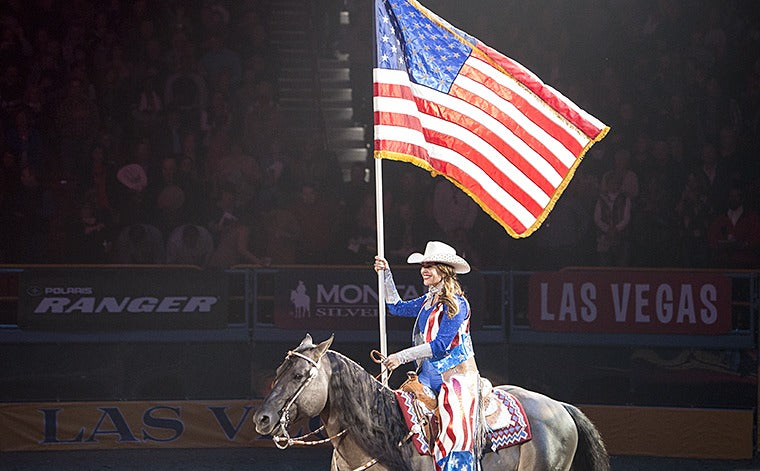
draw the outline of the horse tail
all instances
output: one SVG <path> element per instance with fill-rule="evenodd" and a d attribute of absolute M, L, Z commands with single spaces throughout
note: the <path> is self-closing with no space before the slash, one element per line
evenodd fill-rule
<path fill-rule="evenodd" d="M 586 415 L 576 407 L 567 403 L 563 403 L 564 407 L 572 417 L 576 425 L 578 432 L 578 445 L 573 460 L 571 469 L 575 471 L 610 471 L 609 456 L 601 436 L 598 430 Z"/>

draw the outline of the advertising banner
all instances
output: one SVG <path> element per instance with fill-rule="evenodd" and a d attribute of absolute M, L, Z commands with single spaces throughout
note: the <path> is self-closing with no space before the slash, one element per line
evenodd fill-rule
<path fill-rule="evenodd" d="M 346 269 L 305 269 L 278 272 L 275 281 L 275 309 L 274 322 L 277 327 L 288 329 L 374 330 L 378 329 L 378 310 L 377 277 L 368 266 L 368 270 Z M 423 295 L 427 290 L 423 284 L 418 269 L 400 269 L 393 272 L 395 284 L 402 300 L 410 300 Z M 460 280 L 465 289 L 473 309 L 471 328 L 478 328 L 482 323 L 482 315 L 477 314 L 482 301 L 482 281 L 477 274 L 469 274 Z M 387 330 L 411 331 L 412 319 L 387 316 Z"/>
<path fill-rule="evenodd" d="M 569 270 L 565 271 L 534 273 L 530 279 L 529 319 L 532 329 L 541 331 L 599 333 L 660 334 L 718 335 L 728 333 L 732 326 L 732 296 L 730 279 L 722 274 L 712 272 L 590 270 Z"/>
<path fill-rule="evenodd" d="M 74 269 L 56 268 L 26 269 L 20 274 L 18 324 L 20 328 L 31 330 L 96 330 L 105 331 L 125 329 L 204 329 L 225 327 L 227 320 L 227 304 L 226 281 L 223 274 L 209 271 L 175 268 L 126 268 L 111 267 L 107 268 L 80 268 Z"/>
<path fill-rule="evenodd" d="M 270 437 L 259 438 L 255 431 L 252 418 L 259 401 L 233 400 L 218 401 L 96 402 L 46 403 L 22 403 L 0 404 L 0 452 L 19 451 L 145 448 L 200 448 L 266 446 L 273 444 Z"/>

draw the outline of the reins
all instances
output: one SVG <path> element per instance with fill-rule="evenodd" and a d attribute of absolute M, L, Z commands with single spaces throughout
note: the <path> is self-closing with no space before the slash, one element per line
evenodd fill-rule
<path fill-rule="evenodd" d="M 381 373 L 373 377 L 377 380 L 381 377 L 383 373 L 382 369 L 388 370 L 388 380 L 392 374 L 394 370 L 391 370 L 384 366 L 384 361 L 388 358 L 379 351 L 373 348 L 370 353 L 370 358 L 377 364 L 382 366 Z"/>

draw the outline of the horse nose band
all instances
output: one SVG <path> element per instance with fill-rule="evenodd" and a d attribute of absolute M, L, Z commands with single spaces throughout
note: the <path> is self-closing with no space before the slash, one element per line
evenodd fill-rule
<path fill-rule="evenodd" d="M 289 409 L 294 403 L 307 386 L 317 375 L 319 371 L 319 365 L 322 355 L 316 361 L 309 357 L 297 351 L 288 351 L 286 358 L 297 357 L 307 361 L 311 366 L 308 374 L 297 390 L 293 397 L 281 408 L 279 424 L 281 434 L 274 437 L 275 444 L 279 449 L 284 449 L 291 445 L 292 441 L 287 430 L 289 423 Z"/>

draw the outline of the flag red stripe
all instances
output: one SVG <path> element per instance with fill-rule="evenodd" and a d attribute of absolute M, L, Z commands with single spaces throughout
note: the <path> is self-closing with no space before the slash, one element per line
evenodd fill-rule
<path fill-rule="evenodd" d="M 471 428 L 470 429 L 471 424 L 468 417 L 475 417 L 472 415 L 468 415 L 464 414 L 465 410 L 461 410 L 462 413 L 460 429 L 464 431 L 463 444 L 462 449 L 467 450 L 471 449 L 469 442 L 470 438 Z M 458 383 L 458 393 L 460 397 L 460 400 L 465 399 L 470 400 L 471 404 L 475 402 L 471 400 L 471 397 L 462 397 L 466 395 L 469 396 L 470 392 L 466 387 L 466 385 L 462 385 L 456 378 L 452 378 L 452 383 L 456 381 Z"/>
<path fill-rule="evenodd" d="M 375 151 L 385 151 L 408 156 L 412 159 L 427 163 L 427 165 L 433 167 L 430 163 L 431 159 L 426 149 L 416 145 L 401 141 L 391 140 L 384 140 L 378 139 L 374 141 Z"/>
<path fill-rule="evenodd" d="M 562 126 L 548 117 L 531 103 L 518 94 L 513 92 L 489 76 L 465 63 L 465 65 L 462 70 L 462 75 L 482 84 L 487 87 L 506 100 L 514 104 L 519 111 L 521 113 L 559 142 L 575 156 L 577 156 L 582 152 L 583 148 L 577 140 Z M 526 141 L 533 148 L 545 157 L 548 157 L 530 142 Z M 558 162 L 559 166 L 552 165 L 559 170 L 561 168 L 567 168 L 562 162 Z M 527 136 L 534 138 L 534 136 L 526 132 Z M 553 154 L 547 148 L 547 152 L 553 156 Z M 541 142 L 537 139 L 533 139 L 539 143 Z"/>
<path fill-rule="evenodd" d="M 480 202 L 487 207 L 500 222 L 507 223 L 517 231 L 524 231 L 526 228 L 524 224 L 499 202 L 488 192 L 473 178 L 468 174 L 447 162 L 443 162 L 430 156 L 430 163 L 433 168 L 457 181 L 465 188 Z M 430 134 L 430 139 L 434 140 L 437 145 L 443 140 L 436 138 L 434 134 Z M 504 190 L 509 192 L 509 189 Z"/>
<path fill-rule="evenodd" d="M 567 167 L 548 149 L 528 132 L 522 128 L 507 115 L 491 103 L 455 85 L 449 94 L 477 106 L 502 123 L 518 137 L 525 142 L 547 161 L 561 176 L 567 172 Z M 375 96 L 402 98 L 412 100 L 414 96 L 410 87 L 400 85 L 375 82 L 374 86 Z M 537 115 L 533 120 L 544 119 L 546 123 L 542 122 L 538 125 L 557 125 L 533 108 L 532 114 Z M 532 177 L 536 170 L 522 159 L 531 170 L 510 160 L 527 175 Z M 488 79 L 492 83 L 490 88 L 501 94 L 510 92 L 506 89 L 492 80 Z M 470 78 L 476 80 L 487 77 L 472 67 L 466 66 L 472 73 Z M 564 137 L 571 143 L 564 146 L 575 144 L 575 151 L 579 153 L 582 149 L 574 139 L 570 138 L 565 132 Z M 550 196 L 553 192 L 555 187 L 547 182 L 548 186 L 539 185 Z M 530 112 L 530 104 L 519 98 L 518 105 Z M 513 159 L 521 156 L 513 150 L 509 154 Z M 486 129 L 482 126 L 471 127 L 463 126 L 471 130 Z M 470 119 L 470 123 L 478 123 Z"/>
<path fill-rule="evenodd" d="M 414 95 L 410 86 L 378 82 L 374 82 L 374 96 L 380 96 L 402 98 L 410 100 L 414 100 Z"/>
<path fill-rule="evenodd" d="M 533 74 L 518 63 L 512 60 L 486 45 L 478 43 L 477 47 L 508 73 L 548 104 L 567 120 L 575 126 L 591 139 L 595 139 L 600 135 L 603 130 L 587 120 L 582 116 L 561 97 L 557 95 Z"/>
<path fill-rule="evenodd" d="M 557 189 L 536 169 L 531 165 L 519 154 L 494 133 L 482 126 L 478 126 L 477 122 L 454 111 L 437 104 L 433 104 L 418 98 L 415 107 L 419 112 L 438 117 L 444 120 L 457 123 L 465 129 L 482 131 L 480 137 L 491 145 L 537 185 L 549 197 Z M 437 143 L 456 152 L 482 169 L 489 177 L 517 200 L 536 218 L 541 214 L 543 207 L 537 202 L 500 168 L 471 147 L 453 137 L 439 138 Z M 378 124 L 386 124 L 409 127 L 414 129 L 418 129 L 422 126 L 417 119 L 404 114 L 376 112 L 374 121 Z M 387 87 L 380 84 L 376 87 L 377 93 L 386 93 L 392 90 L 397 92 L 406 87 Z M 452 176 L 444 167 L 435 169 L 447 175 Z"/>
<path fill-rule="evenodd" d="M 422 132 L 422 125 L 418 117 L 402 113 L 398 113 L 379 111 L 375 111 L 374 114 L 376 124 L 383 125 L 387 125 L 403 127 L 415 130 Z"/>
<path fill-rule="evenodd" d="M 518 185 L 510 179 L 508 175 L 504 173 L 474 149 L 465 143 L 450 136 L 429 130 L 425 130 L 424 134 L 427 141 L 451 149 L 476 164 L 506 191 L 518 201 L 536 217 L 543 211 L 541 205 L 534 200 Z M 404 126 L 410 122 L 419 122 L 416 118 L 403 114 L 379 112 L 375 112 L 375 123 L 399 126 Z M 448 175 L 452 174 L 446 168 L 449 163 L 440 161 L 424 152 L 425 159 L 435 170 Z M 387 145 L 379 144 L 375 149 L 386 150 Z M 481 187 L 478 197 L 484 197 L 485 191 Z M 391 151 L 397 152 L 400 150 L 398 146 Z"/>
<path fill-rule="evenodd" d="M 448 135 L 426 129 L 424 133 L 427 141 L 450 149 L 459 154 L 465 156 L 482 169 L 509 194 L 534 216 L 538 218 L 543 208 L 519 186 L 514 183 L 508 176 L 497 169 L 486 159 L 465 142 L 455 139 Z M 501 208 L 504 212 L 508 211 L 499 203 L 472 177 L 447 161 L 440 166 L 450 166 L 446 171 L 447 175 L 451 176 L 464 185 L 464 179 L 472 183 L 464 186 L 485 203 L 485 198 L 489 198 L 497 207 L 487 204 L 491 209 Z M 430 161 L 437 161 L 433 155 Z M 495 178 L 498 174 L 502 178 Z"/>
<path fill-rule="evenodd" d="M 468 189 L 476 199 L 489 209 L 493 216 L 501 225 L 508 225 L 518 233 L 526 230 L 526 226 L 519 221 L 516 217 L 499 203 L 474 180 L 456 168 L 455 174 L 461 178 L 460 183 Z M 374 143 L 376 151 L 384 151 L 408 156 L 413 161 L 425 162 L 428 167 L 440 173 L 456 178 L 444 171 L 445 163 L 433 158 L 429 157 L 425 149 L 409 143 L 391 140 L 375 140 Z"/>
<path fill-rule="evenodd" d="M 489 101 L 471 93 L 467 90 L 460 87 L 455 84 L 450 91 L 450 95 L 455 96 L 479 108 L 501 123 L 514 135 L 526 144 L 539 155 L 556 170 L 558 174 L 562 175 L 567 172 L 567 167 L 539 140 L 527 131 L 509 116 Z"/>
<path fill-rule="evenodd" d="M 449 417 L 452 418 L 454 417 L 453 410 L 451 406 L 451 401 L 447 398 L 454 393 L 449 390 L 447 386 L 443 384 L 442 388 L 442 392 L 446 395 L 443 401 L 444 408 Z M 451 442 L 454 443 L 456 442 L 456 433 L 453 426 L 451 422 L 449 422 L 446 432 L 446 435 Z M 439 446 L 439 450 L 443 451 L 449 447 Z M 443 442 L 440 439 L 439 442 Z"/>
<path fill-rule="evenodd" d="M 548 196 L 552 195 L 556 187 L 549 182 L 546 178 L 521 155 L 496 134 L 470 117 L 445 107 L 439 104 L 417 99 L 417 106 L 420 111 L 428 115 L 436 117 L 446 121 L 452 122 L 480 137 L 500 153 L 504 158 L 510 162 L 524 175 L 532 181 Z M 482 155 L 471 148 L 462 151 L 454 149 L 461 155 L 472 161 L 487 173 L 491 178 L 501 185 L 509 181 L 503 171 Z"/>
<path fill-rule="evenodd" d="M 526 226 L 488 192 L 473 178 L 468 174 L 455 166 L 430 156 L 425 148 L 405 142 L 387 139 L 376 139 L 374 143 L 376 151 L 384 151 L 409 156 L 410 160 L 418 162 L 435 171 L 453 178 L 463 186 L 484 206 L 490 211 L 492 216 L 501 224 L 507 224 L 516 231 L 526 231 Z M 449 136 L 439 134 L 428 131 L 427 138 L 437 145 L 446 145 L 445 141 Z M 519 201 L 520 196 L 526 193 L 514 184 L 504 189 Z M 522 200 L 533 201 L 527 195 Z M 385 113 L 376 113 L 380 114 L 391 114 Z"/>
<path fill-rule="evenodd" d="M 472 398 L 471 397 L 470 406 L 468 417 L 475 417 L 476 411 L 477 401 Z M 468 443 L 467 445 L 469 450 L 470 449 L 474 448 L 474 443 Z M 474 433 L 469 427 L 472 424 L 468 423 L 467 422 L 468 430 L 469 430 Z M 477 386 L 478 382 L 477 384 L 476 382 L 476 388 Z"/>

